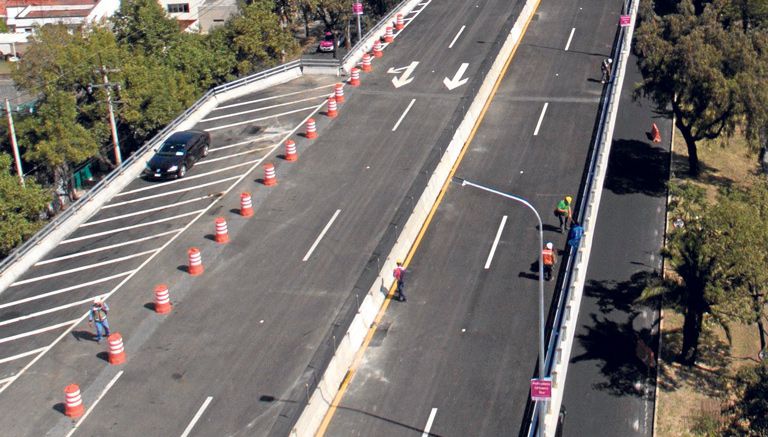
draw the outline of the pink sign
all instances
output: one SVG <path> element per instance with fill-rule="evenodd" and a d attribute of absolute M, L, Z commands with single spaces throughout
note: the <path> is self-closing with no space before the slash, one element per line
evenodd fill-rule
<path fill-rule="evenodd" d="M 357 2 L 353 4 L 353 13 L 356 15 L 362 15 L 363 13 L 363 4 L 358 2 Z"/>
<path fill-rule="evenodd" d="M 629 15 L 621 15 L 620 18 L 620 26 L 622 27 L 626 27 L 630 25 L 631 20 L 631 16 Z"/>
<path fill-rule="evenodd" d="M 531 393 L 531 397 L 533 401 L 546 401 L 551 399 L 552 385 L 552 381 L 548 378 L 543 379 L 531 379 L 530 388 Z"/>

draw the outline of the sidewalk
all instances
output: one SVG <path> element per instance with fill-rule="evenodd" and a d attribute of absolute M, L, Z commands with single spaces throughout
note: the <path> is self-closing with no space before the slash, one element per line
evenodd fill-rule
<path fill-rule="evenodd" d="M 641 80 L 634 56 L 630 56 L 624 85 L 598 221 L 566 384 L 563 405 L 566 410 L 562 436 L 653 436 L 655 377 L 655 360 L 649 353 L 658 343 L 659 305 L 634 303 L 649 278 L 660 271 L 661 259 L 659 252 L 663 243 L 671 129 L 671 120 L 655 114 L 652 103 L 644 99 L 633 101 L 632 94 L 635 84 Z M 652 123 L 656 123 L 662 134 L 662 142 L 656 145 L 647 137 Z"/>

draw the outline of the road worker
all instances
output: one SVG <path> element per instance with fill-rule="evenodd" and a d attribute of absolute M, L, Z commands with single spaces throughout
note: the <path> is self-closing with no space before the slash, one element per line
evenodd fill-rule
<path fill-rule="evenodd" d="M 572 209 L 571 205 L 572 201 L 572 196 L 565 196 L 562 200 L 558 202 L 555 210 L 555 214 L 558 218 L 559 222 L 559 232 L 562 233 L 565 225 L 566 229 L 572 220 Z"/>
<path fill-rule="evenodd" d="M 109 337 L 110 333 L 107 316 L 109 309 L 106 303 L 100 297 L 96 297 L 93 301 L 89 314 L 89 326 L 93 326 L 95 323 L 96 331 L 95 341 L 99 343 L 104 335 Z"/>
<path fill-rule="evenodd" d="M 404 293 L 405 287 L 405 282 L 406 270 L 403 266 L 403 260 L 396 260 L 397 267 L 393 270 L 393 275 L 396 280 L 397 284 L 396 288 L 396 292 L 394 296 L 398 301 L 404 302 L 407 300 Z"/>
<path fill-rule="evenodd" d="M 557 261 L 556 254 L 553 248 L 553 243 L 548 241 L 542 251 L 542 257 L 544 277 L 545 281 L 551 281 L 553 274 L 553 268 Z"/>

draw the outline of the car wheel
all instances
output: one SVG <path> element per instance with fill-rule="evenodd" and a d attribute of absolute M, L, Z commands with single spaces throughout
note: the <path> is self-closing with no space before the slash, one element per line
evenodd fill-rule
<path fill-rule="evenodd" d="M 203 148 L 201 157 L 207 157 L 209 153 L 209 146 L 207 143 Z"/>
<path fill-rule="evenodd" d="M 187 168 L 186 164 L 182 164 L 178 171 L 178 178 L 182 178 L 186 175 L 187 169 Z"/>

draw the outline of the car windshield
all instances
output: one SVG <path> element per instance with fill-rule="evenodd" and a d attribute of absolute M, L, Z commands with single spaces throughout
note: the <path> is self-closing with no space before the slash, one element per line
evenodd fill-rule
<path fill-rule="evenodd" d="M 165 142 L 157 154 L 164 156 L 183 156 L 185 152 L 185 144 L 181 143 L 173 143 Z"/>
<path fill-rule="evenodd" d="M 333 35 L 330 33 L 326 33 L 324 39 L 324 41 L 329 42 L 333 42 Z"/>

